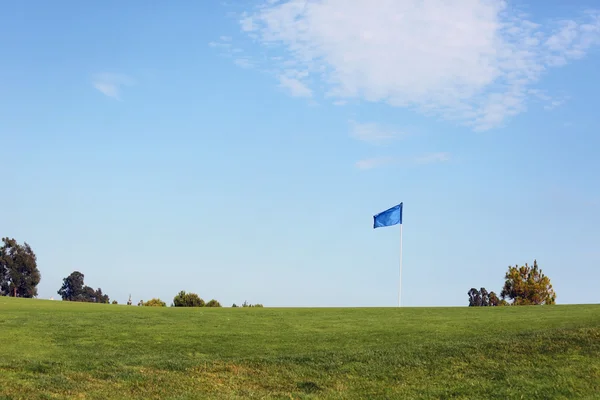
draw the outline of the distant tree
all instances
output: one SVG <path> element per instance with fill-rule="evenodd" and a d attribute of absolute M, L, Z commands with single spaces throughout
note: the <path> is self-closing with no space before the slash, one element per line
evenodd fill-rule
<path fill-rule="evenodd" d="M 32 298 L 37 296 L 37 286 L 41 279 L 41 275 L 37 267 L 37 259 L 35 254 L 27 242 L 20 246 L 16 240 L 7 237 L 2 239 L 2 245 L 0 248 L 0 294 L 7 296 Z"/>
<path fill-rule="evenodd" d="M 500 300 L 494 292 L 492 291 L 489 295 L 489 305 L 492 306 L 499 306 L 500 304 Z"/>
<path fill-rule="evenodd" d="M 203 307 L 206 305 L 204 300 L 195 293 L 187 293 L 182 290 L 174 297 L 173 302 L 173 307 Z"/>
<path fill-rule="evenodd" d="M 508 270 L 505 276 L 505 283 L 501 292 L 501 296 L 503 300 L 507 298 L 512 300 L 512 305 L 551 305 L 555 304 L 556 296 L 549 278 L 543 274 L 535 259 L 532 268 L 526 262 L 525 266 L 509 266 Z"/>
<path fill-rule="evenodd" d="M 166 303 L 158 298 L 152 298 L 151 300 L 142 303 L 143 306 L 160 307 L 166 307 Z"/>
<path fill-rule="evenodd" d="M 232 308 L 238 308 L 238 306 L 234 303 L 233 302 Z"/>
<path fill-rule="evenodd" d="M 98 303 L 109 304 L 109 296 L 105 294 L 103 294 L 101 288 L 98 288 L 94 293 L 93 300 Z"/>
<path fill-rule="evenodd" d="M 63 283 L 61 287 L 57 293 L 61 296 L 63 301 L 82 301 L 83 297 L 84 289 L 84 275 L 78 271 L 74 271 L 67 277 L 63 279 Z"/>
<path fill-rule="evenodd" d="M 469 306 L 481 306 L 481 296 L 480 291 L 474 288 L 471 288 L 468 293 L 469 297 Z"/>
<path fill-rule="evenodd" d="M 221 307 L 221 305 L 217 300 L 213 299 L 208 302 L 207 302 L 205 306 L 208 307 Z"/>
<path fill-rule="evenodd" d="M 64 301 L 88 302 L 101 303 L 109 303 L 109 296 L 103 293 L 101 288 L 95 290 L 91 287 L 84 284 L 84 274 L 78 271 L 74 271 L 67 277 L 63 279 L 63 284 L 57 293 L 61 296 Z"/>
<path fill-rule="evenodd" d="M 469 306 L 495 306 L 504 305 L 493 291 L 488 293 L 486 289 L 482 288 L 478 290 L 474 288 L 471 288 L 468 293 L 469 299 Z"/>
<path fill-rule="evenodd" d="M 138 306 L 144 306 L 145 304 L 143 300 L 140 300 L 137 305 Z"/>
<path fill-rule="evenodd" d="M 245 300 L 241 307 L 263 307 L 263 305 L 261 304 L 257 304 L 259 303 L 252 305 L 254 304 L 251 304 L 246 301 Z"/>
<path fill-rule="evenodd" d="M 133 304 L 132 303 L 131 295 L 130 293 L 129 298 L 127 302 L 127 306 L 128 304 L 129 306 Z"/>
<path fill-rule="evenodd" d="M 117 305 L 118 304 L 117 300 L 113 300 L 112 303 L 113 305 Z"/>

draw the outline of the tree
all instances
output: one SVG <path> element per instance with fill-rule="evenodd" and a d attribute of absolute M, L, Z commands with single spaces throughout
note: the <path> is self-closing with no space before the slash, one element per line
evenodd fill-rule
<path fill-rule="evenodd" d="M 63 279 L 63 284 L 57 293 L 61 296 L 64 301 L 88 302 L 103 303 L 109 303 L 109 296 L 104 294 L 103 293 L 101 288 L 95 290 L 91 287 L 84 284 L 84 274 L 78 271 L 74 271 L 67 277 Z"/>
<path fill-rule="evenodd" d="M 232 308 L 238 308 L 238 306 L 234 303 L 233 302 Z"/>
<path fill-rule="evenodd" d="M 117 300 L 113 300 L 112 303 L 113 305 L 117 305 L 118 303 L 118 301 Z"/>
<path fill-rule="evenodd" d="M 481 296 L 480 292 L 476 289 L 475 288 L 471 288 L 468 293 L 469 297 L 469 306 L 481 306 Z"/>
<path fill-rule="evenodd" d="M 505 283 L 501 292 L 501 296 L 503 300 L 507 298 L 513 301 L 512 305 L 555 305 L 556 295 L 553 289 L 549 278 L 543 274 L 535 259 L 532 268 L 526 262 L 525 266 L 509 266 L 505 278 Z"/>
<path fill-rule="evenodd" d="M 493 291 L 488 293 L 486 289 L 482 288 L 478 290 L 474 288 L 471 288 L 468 293 L 469 297 L 469 306 L 494 306 L 505 305 L 506 302 L 501 302 Z"/>
<path fill-rule="evenodd" d="M 495 306 L 504 305 L 502 304 L 501 304 L 500 300 L 494 292 L 491 292 L 489 295 L 489 305 L 491 306 Z"/>
<path fill-rule="evenodd" d="M 206 305 L 204 300 L 195 293 L 187 293 L 182 290 L 174 297 L 173 302 L 173 307 L 203 307 Z"/>
<path fill-rule="evenodd" d="M 82 301 L 83 295 L 84 279 L 84 275 L 78 271 L 74 271 L 67 277 L 63 279 L 63 283 L 61 287 L 57 293 L 61 296 L 63 301 Z"/>
<path fill-rule="evenodd" d="M 213 299 L 206 303 L 206 307 L 221 307 L 221 305 L 217 300 Z"/>
<path fill-rule="evenodd" d="M 37 267 L 37 259 L 35 254 L 27 242 L 20 246 L 16 240 L 7 237 L 2 239 L 3 244 L 0 248 L 0 294 L 9 296 L 18 297 L 32 298 L 37 296 L 37 286 L 41 279 L 41 275 Z"/>
<path fill-rule="evenodd" d="M 146 302 L 142 302 L 143 307 L 144 306 L 161 307 L 166 307 L 166 303 L 158 298 L 154 298 Z"/>
<path fill-rule="evenodd" d="M 109 296 L 105 294 L 103 294 L 101 288 L 98 288 L 94 293 L 93 297 L 90 298 L 94 300 L 94 302 L 106 304 L 109 304 Z"/>
<path fill-rule="evenodd" d="M 263 305 L 262 304 L 258 304 L 258 303 L 253 305 L 249 303 L 246 301 L 245 300 L 241 307 L 245 308 L 246 307 L 263 307 Z"/>

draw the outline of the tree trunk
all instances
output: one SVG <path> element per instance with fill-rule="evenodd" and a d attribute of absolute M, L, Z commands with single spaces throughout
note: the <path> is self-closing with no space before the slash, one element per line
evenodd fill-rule
<path fill-rule="evenodd" d="M 17 297 L 17 288 L 15 285 L 14 290 L 14 297 Z"/>

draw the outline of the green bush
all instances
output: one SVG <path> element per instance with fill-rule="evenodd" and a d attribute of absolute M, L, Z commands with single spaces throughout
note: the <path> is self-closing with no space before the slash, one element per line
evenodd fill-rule
<path fill-rule="evenodd" d="M 206 307 L 221 307 L 221 305 L 217 300 L 213 299 L 206 303 Z"/>
<path fill-rule="evenodd" d="M 145 306 L 162 307 L 166 307 L 166 303 L 158 298 L 154 298 L 146 302 L 142 302 L 142 305 Z"/>
<path fill-rule="evenodd" d="M 242 307 L 261 307 L 262 309 L 263 305 L 262 304 L 258 304 L 258 303 L 253 305 L 253 304 L 248 303 L 245 301 L 242 305 Z"/>
<path fill-rule="evenodd" d="M 204 307 L 206 302 L 195 293 L 187 293 L 182 290 L 174 297 L 173 302 L 173 307 Z"/>

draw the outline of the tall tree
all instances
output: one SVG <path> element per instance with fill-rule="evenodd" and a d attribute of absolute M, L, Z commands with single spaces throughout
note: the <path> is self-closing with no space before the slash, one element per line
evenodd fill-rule
<path fill-rule="evenodd" d="M 27 242 L 20 246 L 16 240 L 7 237 L 2 239 L 3 244 L 0 248 L 0 294 L 10 296 L 31 298 L 37 296 L 37 286 L 41 279 L 41 275 L 37 267 L 37 257 Z"/>
<path fill-rule="evenodd" d="M 556 296 L 549 278 L 543 274 L 535 259 L 532 268 L 526 264 L 520 267 L 517 265 L 513 267 L 509 266 L 508 270 L 505 276 L 505 283 L 501 295 L 503 300 L 507 298 L 513 301 L 512 305 L 550 305 L 555 304 Z"/>
<path fill-rule="evenodd" d="M 469 306 L 481 306 L 481 296 L 480 292 L 476 289 L 475 288 L 471 288 L 468 293 L 469 297 Z"/>
<path fill-rule="evenodd" d="M 57 293 L 66 301 L 88 302 L 105 303 L 109 303 L 109 296 L 103 293 L 101 288 L 95 290 L 91 287 L 84 284 L 84 274 L 78 271 L 74 271 L 67 277 L 63 279 L 63 284 Z"/>
<path fill-rule="evenodd" d="M 74 271 L 67 277 L 63 279 L 63 284 L 57 293 L 61 296 L 63 300 L 68 301 L 83 301 L 84 295 L 84 274 L 78 271 Z"/>

